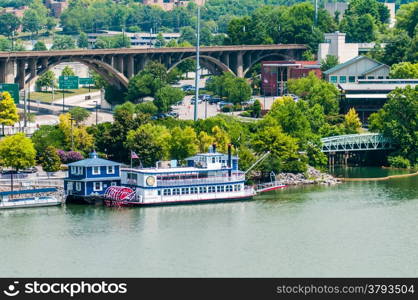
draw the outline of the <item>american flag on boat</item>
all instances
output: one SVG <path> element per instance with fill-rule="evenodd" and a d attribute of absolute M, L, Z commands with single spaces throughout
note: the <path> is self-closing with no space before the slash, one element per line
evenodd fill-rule
<path fill-rule="evenodd" d="M 133 151 L 131 151 L 131 159 L 139 159 L 139 156 Z"/>

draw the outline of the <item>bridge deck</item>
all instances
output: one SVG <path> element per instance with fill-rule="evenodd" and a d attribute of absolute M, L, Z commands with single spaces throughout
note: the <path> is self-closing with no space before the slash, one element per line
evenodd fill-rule
<path fill-rule="evenodd" d="M 136 54 L 159 53 L 179 53 L 196 52 L 196 47 L 188 47 L 186 48 L 128 48 L 106 49 L 88 49 L 90 50 L 82 49 L 63 50 L 45 51 L 38 51 L 0 52 L 0 58 L 15 58 L 38 57 L 67 56 L 76 55 L 74 56 L 87 55 L 91 56 L 94 55 L 125 54 Z M 300 44 L 275 44 L 271 45 L 242 45 L 220 46 L 201 47 L 200 51 L 204 53 L 207 52 L 234 51 L 243 51 L 266 50 L 290 50 L 292 49 L 303 50 L 308 48 L 304 45 Z"/>

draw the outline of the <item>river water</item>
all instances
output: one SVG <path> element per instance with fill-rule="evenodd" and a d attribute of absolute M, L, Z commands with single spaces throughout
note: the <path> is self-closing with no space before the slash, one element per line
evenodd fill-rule
<path fill-rule="evenodd" d="M 375 182 L 352 182 L 330 187 L 326 186 L 316 186 L 289 188 L 259 196 L 253 201 L 220 204 L 124 209 L 70 205 L 58 207 L 0 211 L 0 246 L 1 252 L 0 277 L 36 276 L 49 277 L 205 277 L 355 277 L 372 276 L 377 277 L 418 276 L 418 176 L 406 178 Z M 381 172 L 376 169 L 364 169 L 361 173 L 366 177 L 367 173 L 374 174 Z"/>

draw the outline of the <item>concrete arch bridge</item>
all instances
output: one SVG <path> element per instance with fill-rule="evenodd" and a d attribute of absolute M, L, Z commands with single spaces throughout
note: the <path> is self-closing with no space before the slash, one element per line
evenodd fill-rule
<path fill-rule="evenodd" d="M 100 74 L 111 84 L 119 87 L 128 85 L 129 79 L 143 69 L 147 62 L 153 60 L 161 62 L 170 70 L 183 61 L 190 58 L 195 58 L 195 48 L 151 48 L 147 49 L 123 48 L 121 49 L 96 49 L 90 50 L 82 49 L 55 51 L 0 52 L 0 83 L 18 83 L 20 89 L 24 89 L 27 85 L 34 83 L 38 77 L 51 68 L 63 62 L 81 62 Z M 216 74 L 226 71 L 230 72 L 239 77 L 243 77 L 253 65 L 262 60 L 275 58 L 283 60 L 296 60 L 301 58 L 303 52 L 307 49 L 305 45 L 295 44 L 277 44 L 275 45 L 248 45 L 201 47 L 201 65 Z"/>

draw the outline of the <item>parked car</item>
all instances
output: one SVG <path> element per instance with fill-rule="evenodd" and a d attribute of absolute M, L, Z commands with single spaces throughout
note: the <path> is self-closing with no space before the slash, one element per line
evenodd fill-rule
<path fill-rule="evenodd" d="M 190 85 L 184 85 L 180 88 L 184 91 L 187 91 L 191 89 L 194 89 L 194 86 Z"/>
<path fill-rule="evenodd" d="M 219 97 L 214 97 L 212 96 L 209 100 L 209 102 L 208 100 L 209 104 L 215 104 L 221 102 L 222 99 Z"/>
<path fill-rule="evenodd" d="M 257 99 L 252 99 L 242 102 L 242 106 L 250 106 L 254 104 L 256 100 Z"/>
<path fill-rule="evenodd" d="M 178 118 L 179 116 L 180 115 L 176 112 L 169 112 L 167 115 L 171 116 L 169 117 Z"/>
<path fill-rule="evenodd" d="M 21 172 L 24 173 L 34 173 L 38 172 L 38 169 L 35 167 L 30 167 L 32 168 L 27 168 L 22 170 Z"/>
<path fill-rule="evenodd" d="M 293 97 L 291 98 L 295 101 L 298 101 L 299 99 L 300 98 L 296 95 L 294 94 L 285 94 L 284 96 Z"/>
<path fill-rule="evenodd" d="M 211 99 L 211 96 L 207 94 L 201 94 L 203 95 L 199 95 L 199 99 L 201 99 L 203 101 L 207 101 Z"/>
<path fill-rule="evenodd" d="M 171 117 L 169 114 L 164 113 L 160 113 L 158 114 L 157 114 L 151 117 L 151 120 L 157 120 L 166 118 Z"/>
<path fill-rule="evenodd" d="M 194 96 L 191 100 L 191 104 L 195 104 L 195 98 Z M 202 103 L 202 100 L 200 99 L 199 98 L 197 102 L 198 104 Z"/>
<path fill-rule="evenodd" d="M 219 101 L 219 106 L 221 109 L 225 106 L 233 106 L 233 103 L 229 102 L 221 101 L 220 103 Z"/>

